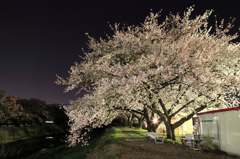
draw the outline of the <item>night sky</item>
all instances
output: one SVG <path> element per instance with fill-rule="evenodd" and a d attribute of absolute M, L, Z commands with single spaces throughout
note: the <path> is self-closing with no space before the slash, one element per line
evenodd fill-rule
<path fill-rule="evenodd" d="M 188 7 L 195 4 L 195 14 L 201 14 L 207 9 L 213 9 L 219 20 L 223 18 L 229 21 L 229 17 L 236 17 L 235 28 L 236 32 L 240 24 L 240 13 L 238 0 L 218 0 L 214 1 L 208 0 L 148 0 L 129 0 L 117 1 L 113 0 L 105 1 L 99 0 L 95 1 L 91 0 L 56 0 L 0 0 L 0 89 L 5 91 L 6 96 L 11 95 L 26 99 L 35 98 L 45 101 L 49 104 L 57 103 L 60 104 L 68 104 L 70 99 L 74 99 L 75 92 L 63 93 L 65 86 L 58 86 L 54 84 L 57 74 L 63 77 L 67 77 L 69 68 L 75 61 L 79 62 L 79 56 L 81 53 L 81 48 L 86 48 L 87 38 L 85 34 L 87 32 L 92 36 L 96 38 L 103 37 L 105 33 L 112 35 L 108 23 L 113 24 L 116 22 L 129 25 L 137 25 L 143 22 L 145 18 L 149 13 L 151 8 L 155 13 L 163 9 L 162 14 L 162 18 L 171 11 L 174 13 L 178 12 L 182 12 Z M 214 15 L 211 20 L 213 23 Z"/>

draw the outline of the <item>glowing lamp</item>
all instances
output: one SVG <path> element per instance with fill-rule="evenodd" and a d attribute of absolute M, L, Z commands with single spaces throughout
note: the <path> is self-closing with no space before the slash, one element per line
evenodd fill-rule
<path fill-rule="evenodd" d="M 153 122 L 156 123 L 158 122 L 158 119 L 153 119 Z"/>

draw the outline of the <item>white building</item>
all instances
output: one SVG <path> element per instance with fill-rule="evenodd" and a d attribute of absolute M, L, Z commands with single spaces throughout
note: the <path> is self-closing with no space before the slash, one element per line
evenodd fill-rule
<path fill-rule="evenodd" d="M 240 148 L 239 150 L 240 144 L 240 110 L 239 112 L 240 107 L 235 107 L 231 108 L 216 110 L 205 112 L 198 113 L 197 116 L 199 117 L 200 123 L 200 133 L 204 141 L 204 146 L 213 147 L 217 148 L 228 153 L 228 154 L 240 156 Z"/>

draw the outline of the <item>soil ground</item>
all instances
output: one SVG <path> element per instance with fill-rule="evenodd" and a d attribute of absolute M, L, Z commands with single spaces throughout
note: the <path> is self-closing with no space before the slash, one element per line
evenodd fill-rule
<path fill-rule="evenodd" d="M 191 150 L 189 147 L 178 144 L 170 142 L 166 142 L 163 144 L 155 144 L 153 140 L 145 139 L 147 138 L 143 134 L 136 131 L 123 128 L 118 128 L 119 133 L 123 135 L 118 138 L 116 143 L 112 142 L 108 144 L 105 143 L 100 146 L 98 146 L 89 154 L 87 158 L 89 159 L 94 158 L 103 159 L 194 159 L 223 159 L 240 158 L 238 157 L 232 156 L 222 153 L 217 153 L 198 151 Z"/>

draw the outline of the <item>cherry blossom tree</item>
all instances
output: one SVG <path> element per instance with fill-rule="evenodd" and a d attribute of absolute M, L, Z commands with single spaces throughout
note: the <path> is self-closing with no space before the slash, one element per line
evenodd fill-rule
<path fill-rule="evenodd" d="M 101 97 L 103 97 L 106 89 L 102 87 L 99 87 L 95 89 L 95 90 L 92 94 L 88 94 L 83 97 L 84 98 L 79 98 L 75 101 L 71 101 L 70 106 L 66 106 L 64 107 L 66 111 L 69 118 L 69 123 L 71 127 L 70 132 L 71 134 L 68 139 L 71 144 L 70 145 L 70 146 L 74 145 L 79 142 L 84 146 L 88 144 L 87 142 L 88 138 L 88 132 L 89 132 L 94 128 L 98 128 L 102 126 L 102 125 L 106 125 L 110 124 L 112 120 L 118 116 L 118 111 L 114 109 L 110 106 L 112 105 L 107 105 L 105 99 Z"/>
<path fill-rule="evenodd" d="M 73 145 L 82 141 L 83 144 L 87 144 L 84 138 L 90 129 L 109 123 L 117 116 L 119 111 L 123 110 L 132 111 L 139 114 L 143 114 L 149 124 L 154 116 L 156 117 L 166 125 L 168 136 L 170 138 L 175 139 L 174 130 L 184 122 L 189 119 L 196 113 L 206 108 L 214 106 L 223 106 L 231 101 L 232 105 L 237 103 L 239 83 L 239 76 L 240 48 L 239 44 L 230 43 L 232 40 L 238 37 L 237 33 L 233 35 L 228 34 L 233 25 L 233 20 L 226 24 L 222 20 L 219 26 L 216 22 L 215 31 L 208 24 L 208 19 L 212 12 L 208 10 L 202 15 L 191 18 L 191 13 L 194 9 L 191 7 L 184 12 L 183 16 L 170 14 L 162 23 L 157 22 L 161 13 L 151 13 L 140 26 L 131 26 L 120 29 L 120 25 L 116 24 L 111 27 L 114 33 L 111 37 L 107 35 L 107 39 L 101 39 L 97 40 L 88 35 L 89 39 L 88 45 L 89 49 L 80 62 L 71 67 L 69 77 L 65 79 L 58 76 L 56 83 L 66 85 L 66 92 L 80 87 L 79 92 L 83 90 L 91 92 L 82 98 L 72 102 L 70 106 L 66 107 L 67 113 L 70 118 L 71 128 L 71 135 L 69 139 Z M 175 124 L 171 124 L 171 118 L 182 112 L 188 112 L 188 116 Z M 231 93 L 237 98 L 232 98 Z"/>

